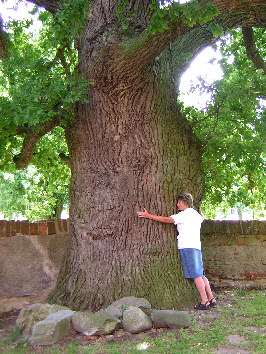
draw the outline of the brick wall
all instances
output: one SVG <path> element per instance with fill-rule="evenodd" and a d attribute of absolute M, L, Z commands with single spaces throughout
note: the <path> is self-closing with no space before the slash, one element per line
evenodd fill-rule
<path fill-rule="evenodd" d="M 243 286 L 262 287 L 266 286 L 266 252 L 265 248 L 266 234 L 266 221 L 221 221 L 205 220 L 202 227 L 202 249 L 205 271 L 212 284 L 219 286 Z M 38 283 L 40 279 L 40 272 L 47 268 L 40 263 L 51 263 L 50 268 L 54 268 L 54 274 L 43 274 L 43 289 L 47 288 L 49 282 L 53 283 L 61 262 L 61 258 L 65 247 L 69 226 L 68 220 L 48 220 L 31 223 L 27 221 L 0 221 L 0 268 L 5 276 L 0 279 L 0 297 L 4 291 L 5 286 L 9 292 L 8 279 L 14 279 L 14 274 L 17 274 L 17 287 L 21 288 L 27 284 L 27 280 L 23 280 L 27 272 L 35 273 Z M 31 263 L 31 270 L 24 268 L 25 258 L 29 260 L 27 267 Z M 14 269 L 8 268 L 14 263 Z M 31 257 L 27 255 L 31 250 Z M 37 272 L 37 267 L 41 268 Z M 15 294 L 18 289 L 14 289 Z"/>
<path fill-rule="evenodd" d="M 8 237 L 18 235 L 46 235 L 61 234 L 68 233 L 69 223 L 67 219 L 57 219 L 55 220 L 44 220 L 36 222 L 31 223 L 28 221 L 17 221 L 11 220 L 13 221 L 0 220 L 0 237 Z"/>
<path fill-rule="evenodd" d="M 210 279 L 212 284 L 219 286 L 238 286 L 261 287 L 266 286 L 266 251 L 265 247 L 266 243 L 266 221 L 221 221 L 205 220 L 202 227 L 202 250 L 206 276 Z"/>

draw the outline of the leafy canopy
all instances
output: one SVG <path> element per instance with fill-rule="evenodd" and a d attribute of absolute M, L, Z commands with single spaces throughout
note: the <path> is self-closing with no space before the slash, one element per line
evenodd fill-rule
<path fill-rule="evenodd" d="M 5 218 L 10 219 L 22 217 L 32 221 L 60 217 L 63 208 L 67 208 L 69 203 L 68 192 L 68 188 L 70 177 L 70 171 L 67 165 L 63 163 L 58 154 L 67 153 L 67 147 L 64 138 L 64 132 L 62 128 L 56 127 L 53 132 L 45 135 L 37 144 L 31 164 L 26 168 L 20 171 L 13 170 L 12 172 L 0 172 L 0 213 Z"/>
<path fill-rule="evenodd" d="M 68 201 L 68 187 L 70 173 L 67 165 L 61 161 L 60 156 L 68 154 L 63 131 L 65 122 L 74 117 L 73 111 L 74 103 L 78 101 L 87 102 L 88 82 L 82 79 L 77 69 L 77 52 L 74 46 L 73 37 L 81 32 L 88 15 L 87 1 L 82 0 L 64 1 L 64 9 L 53 16 L 45 11 L 38 14 L 42 25 L 38 35 L 31 32 L 31 21 L 12 21 L 5 26 L 8 31 L 10 58 L 0 62 L 0 115 L 0 167 L 3 172 L 0 175 L 0 209 L 6 217 L 11 218 L 19 214 L 33 220 L 56 216 L 56 212 Z M 201 90 L 211 92 L 212 98 L 206 110 L 198 110 L 193 107 L 183 108 L 195 131 L 205 147 L 203 160 L 206 177 L 206 191 L 203 203 L 203 209 L 206 215 L 212 217 L 216 208 L 222 205 L 226 208 L 236 206 L 240 208 L 247 206 L 260 211 L 264 206 L 263 196 L 266 186 L 262 179 L 265 155 L 263 155 L 263 136 L 265 136 L 265 113 L 261 104 L 265 79 L 260 70 L 255 69 L 245 54 L 241 33 L 236 30 L 221 39 L 220 46 L 223 56 L 221 63 L 224 73 L 223 79 L 208 85 L 201 79 Z M 168 28 L 169 22 L 175 19 L 191 26 L 197 21 L 204 24 L 217 14 L 217 9 L 207 3 L 200 10 L 197 2 L 182 4 L 175 2 L 154 1 L 150 7 L 154 11 L 148 28 L 152 33 L 161 32 Z M 25 135 L 32 132 L 38 133 L 44 125 L 59 118 L 61 126 L 43 136 L 36 147 L 29 167 L 21 171 L 15 171 L 14 157 L 20 153 Z M 124 29 L 128 27 L 130 14 L 127 10 L 128 0 L 120 0 L 116 8 L 116 15 Z M 255 31 L 257 44 L 262 56 L 264 55 L 262 30 Z M 221 27 L 212 24 L 209 28 L 216 38 L 223 34 Z"/>
<path fill-rule="evenodd" d="M 64 136 L 64 130 L 58 127 L 41 138 L 36 146 L 29 168 L 21 171 L 15 171 L 14 157 L 20 153 L 24 138 L 27 134 L 38 133 L 43 125 L 59 117 L 63 128 L 67 119 L 73 119 L 73 103 L 79 100 L 86 100 L 85 94 L 88 84 L 76 73 L 77 55 L 72 43 L 69 41 L 63 62 L 60 55 L 61 41 L 55 43 L 53 28 L 56 22 L 48 12 L 40 13 L 40 18 L 43 24 L 38 36 L 30 30 L 31 21 L 13 21 L 6 25 L 8 30 L 10 59 L 0 61 L 0 85 L 1 89 L 0 100 L 0 151 L 1 155 L 0 164 L 1 171 L 0 178 L 0 211 L 7 217 L 12 218 L 18 215 L 34 220 L 57 216 L 63 205 L 68 204 L 68 188 L 70 173 L 68 166 L 60 160 L 60 155 L 67 155 L 67 148 Z"/>
<path fill-rule="evenodd" d="M 233 29 L 227 36 L 223 37 L 215 48 L 220 48 L 223 56 L 220 62 L 224 74 L 223 78 L 209 85 L 202 79 L 197 87 L 191 87 L 192 91 L 200 88 L 201 92 L 211 93 L 211 99 L 206 110 L 199 110 L 194 107 L 186 107 L 184 111 L 194 128 L 196 134 L 202 142 L 205 149 L 203 157 L 206 190 L 202 207 L 207 217 L 214 217 L 217 209 L 225 211 L 230 207 L 235 207 L 241 211 L 246 207 L 252 210 L 257 217 L 262 217 L 265 204 L 265 181 L 264 177 L 265 165 L 265 135 L 266 131 L 265 120 L 265 76 L 261 69 L 256 69 L 246 55 L 241 32 Z M 255 29 L 256 42 L 262 58 L 266 56 L 262 29 Z"/>

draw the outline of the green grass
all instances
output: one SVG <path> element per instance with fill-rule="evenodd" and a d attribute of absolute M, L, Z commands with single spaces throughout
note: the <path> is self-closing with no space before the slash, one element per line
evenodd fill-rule
<path fill-rule="evenodd" d="M 84 354 L 135 354 L 143 352 L 155 354 L 172 353 L 182 353 L 186 354 L 195 353 L 211 353 L 214 347 L 226 347 L 228 344 L 226 338 L 229 335 L 234 334 L 239 335 L 248 342 L 235 347 L 239 349 L 248 349 L 252 353 L 266 353 L 266 338 L 260 333 L 266 326 L 265 312 L 266 314 L 265 294 L 261 291 L 244 291 L 236 290 L 231 294 L 231 302 L 210 311 L 218 311 L 220 315 L 217 319 L 212 319 L 211 312 L 207 322 L 197 321 L 193 318 L 191 327 L 177 331 L 169 331 L 159 335 L 155 338 L 150 338 L 144 334 L 141 340 L 118 341 L 114 338 L 110 342 L 104 341 L 97 341 L 89 345 L 81 345 L 80 343 L 74 342 L 60 346 L 56 344 L 48 348 L 44 349 L 43 353 L 49 354 Z M 19 339 L 18 334 L 13 331 L 8 341 L 0 343 L 0 352 L 5 354 L 16 353 L 28 353 L 30 346 L 23 341 L 15 342 Z M 248 330 L 247 327 L 254 327 L 254 330 Z M 220 298 L 224 298 L 222 293 Z"/>
<path fill-rule="evenodd" d="M 12 333 L 11 334 L 9 339 L 11 343 L 13 343 L 20 337 L 21 333 L 22 332 L 16 329 L 13 329 Z"/>

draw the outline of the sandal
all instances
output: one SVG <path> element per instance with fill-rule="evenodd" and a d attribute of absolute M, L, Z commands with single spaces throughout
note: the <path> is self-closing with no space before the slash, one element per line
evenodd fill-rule
<path fill-rule="evenodd" d="M 199 303 L 199 304 L 194 306 L 194 309 L 201 310 L 207 310 L 210 306 L 209 302 L 208 300 L 205 304 Z"/>
<path fill-rule="evenodd" d="M 212 307 L 216 307 L 217 304 L 215 298 L 211 298 L 213 299 L 209 300 L 209 306 Z"/>

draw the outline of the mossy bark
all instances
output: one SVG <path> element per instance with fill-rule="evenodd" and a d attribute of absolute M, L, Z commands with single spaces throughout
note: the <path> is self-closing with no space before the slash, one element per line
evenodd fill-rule
<path fill-rule="evenodd" d="M 148 299 L 155 308 L 182 308 L 195 301 L 196 293 L 193 283 L 184 279 L 177 249 L 176 240 L 177 232 L 174 226 L 162 224 L 138 218 L 137 211 L 145 207 L 155 214 L 170 215 L 176 212 L 176 197 L 179 192 L 187 191 L 193 194 L 197 206 L 203 194 L 203 173 L 201 167 L 201 147 L 185 119 L 180 112 L 175 99 L 175 87 L 171 80 L 170 51 L 166 52 L 151 63 L 136 77 L 132 71 L 133 81 L 125 88 L 125 81 L 116 79 L 117 84 L 114 88 L 114 80 L 105 81 L 103 86 L 100 79 L 90 90 L 90 103 L 78 106 L 77 113 L 78 118 L 67 128 L 67 137 L 72 175 L 70 187 L 70 230 L 71 236 L 66 256 L 58 280 L 57 286 L 48 301 L 66 305 L 73 309 L 98 309 L 121 297 L 132 295 Z"/>

